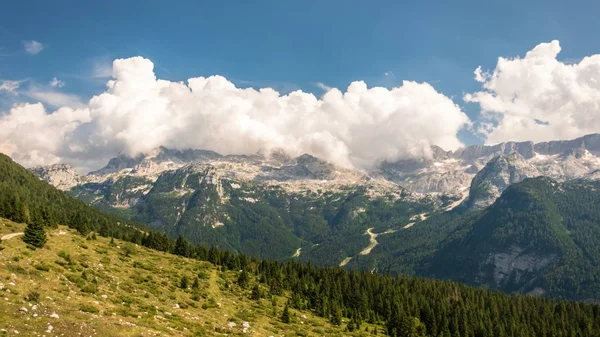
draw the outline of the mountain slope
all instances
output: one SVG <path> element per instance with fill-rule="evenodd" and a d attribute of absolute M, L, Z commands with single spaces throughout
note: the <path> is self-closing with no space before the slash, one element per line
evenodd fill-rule
<path fill-rule="evenodd" d="M 63 224 L 68 224 L 83 233 L 87 233 L 92 230 L 104 233 L 118 233 L 121 237 L 137 235 L 139 231 L 131 224 L 127 224 L 122 220 L 109 214 L 101 212 L 70 196 L 39 179 L 26 169 L 12 161 L 8 156 L 0 154 L 0 216 L 16 221 L 28 222 L 32 217 L 39 215 L 43 212 L 47 212 L 52 225 Z"/>
<path fill-rule="evenodd" d="M 600 251 L 597 246 L 600 241 L 600 212 L 597 208 L 600 198 L 600 182 L 580 180 L 559 183 L 545 177 L 537 177 L 509 186 L 495 203 L 488 207 L 474 212 L 457 211 L 433 216 L 413 227 L 384 237 L 368 259 L 354 261 L 354 267 L 366 266 L 380 270 L 439 278 L 446 278 L 475 285 L 485 285 L 508 292 L 528 293 L 553 297 L 600 301 Z"/>
<path fill-rule="evenodd" d="M 314 262 L 325 263 L 359 252 L 368 240 L 363 234 L 374 223 L 384 231 L 416 214 L 429 210 L 452 200 L 414 195 L 393 183 L 371 177 L 361 172 L 340 168 L 308 155 L 290 158 L 279 152 L 249 156 L 223 156 L 205 151 L 177 151 L 161 148 L 147 155 L 134 158 L 117 157 L 101 170 L 73 180 L 69 193 L 100 209 L 147 224 L 173 237 L 182 235 L 195 244 L 201 243 L 255 256 L 282 259 L 291 258 L 298 249 L 302 248 L 301 260 L 310 256 Z M 62 165 L 55 168 L 33 169 L 38 173 L 43 172 L 42 178 L 70 186 L 62 177 L 71 177 Z M 319 251 L 328 250 L 331 254 L 310 253 L 318 247 Z M 384 222 L 376 213 L 388 213 Z M 56 172 L 54 181 L 47 172 Z M 373 214 L 374 218 L 364 217 Z"/>
<path fill-rule="evenodd" d="M 0 303 L 2 336 L 25 335 L 53 335 L 75 336 L 79 335 L 118 336 L 172 336 L 255 335 L 264 336 L 295 332 L 313 336 L 326 334 L 336 336 L 365 334 L 360 332 L 350 333 L 307 310 L 291 309 L 292 324 L 285 324 L 279 319 L 286 302 L 286 296 L 253 300 L 249 289 L 243 289 L 236 284 L 239 273 L 235 270 L 224 271 L 211 263 L 166 254 L 118 240 L 111 244 L 109 239 L 100 237 L 89 241 L 63 226 L 49 232 L 49 241 L 43 250 L 29 251 L 20 239 L 14 238 L 2 243 L 0 255 L 0 293 L 4 299 Z M 22 231 L 23 226 L 0 218 L 0 237 L 12 230 Z M 382 326 L 365 323 L 363 328 L 378 329 L 381 335 L 384 330 Z M 190 280 L 185 290 L 180 286 L 183 275 Z M 255 283 L 256 278 L 250 275 L 250 282 Z M 195 279 L 198 283 L 197 290 L 193 285 Z M 263 293 L 268 291 L 261 286 Z"/>

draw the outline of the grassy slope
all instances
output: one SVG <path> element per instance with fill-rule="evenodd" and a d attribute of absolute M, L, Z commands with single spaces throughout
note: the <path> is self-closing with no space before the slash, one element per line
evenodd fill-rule
<path fill-rule="evenodd" d="M 294 317 L 292 323 L 284 324 L 278 318 L 287 300 L 285 297 L 277 297 L 276 318 L 270 299 L 250 300 L 250 290 L 245 290 L 236 285 L 237 271 L 223 271 L 207 262 L 197 261 L 138 247 L 130 257 L 125 256 L 123 247 L 129 244 L 116 240 L 112 246 L 108 239 L 97 236 L 97 240 L 87 240 L 72 230 L 62 226 L 48 232 L 48 243 L 44 248 L 31 251 L 18 237 L 0 243 L 0 282 L 0 330 L 0 336 L 13 336 L 16 329 L 21 335 L 102 336 L 184 336 L 249 335 L 243 333 L 243 322 L 248 322 L 250 336 L 279 336 L 368 335 L 364 332 L 344 333 L 344 327 L 332 326 L 328 321 L 309 312 L 290 310 Z M 181 277 L 186 274 L 191 284 L 200 273 L 199 298 L 192 299 L 194 290 L 179 288 Z M 24 225 L 0 219 L 0 236 L 23 231 Z M 32 290 L 40 294 L 38 302 L 25 300 Z M 52 333 L 45 332 L 50 324 L 53 328 Z M 379 334 L 383 336 L 383 328 L 378 326 Z M 60 318 L 50 317 L 55 312 Z M 19 311 L 23 306 L 28 312 Z"/>

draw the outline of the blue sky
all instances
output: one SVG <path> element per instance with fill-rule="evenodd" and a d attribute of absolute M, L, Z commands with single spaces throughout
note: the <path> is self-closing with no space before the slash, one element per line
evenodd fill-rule
<path fill-rule="evenodd" d="M 55 77 L 67 84 L 60 91 L 86 99 L 104 90 L 106 80 L 93 74 L 109 66 L 113 59 L 139 55 L 153 60 L 157 77 L 179 82 L 192 77 L 220 74 L 241 87 L 272 87 L 284 93 L 297 89 L 322 95 L 323 91 L 316 83 L 344 89 L 354 80 L 363 80 L 370 86 L 397 87 L 404 80 L 425 81 L 459 104 L 472 120 L 477 120 L 479 107 L 463 102 L 464 93 L 480 90 L 481 84 L 474 80 L 473 71 L 479 66 L 493 70 L 499 57 L 520 57 L 540 43 L 559 39 L 562 49 L 558 60 L 576 62 L 585 56 L 599 53 L 600 3 L 596 1 L 345 1 L 181 1 L 167 3 L 163 1 L 13 1 L 4 3 L 0 12 L 0 80 L 26 80 L 27 85 L 44 86 Z M 24 51 L 24 43 L 32 39 L 44 45 L 39 53 L 31 56 Z M 467 131 L 460 131 L 460 139 L 469 144 L 482 142 Z M 0 109 L 11 104 L 16 99 L 4 96 Z"/>

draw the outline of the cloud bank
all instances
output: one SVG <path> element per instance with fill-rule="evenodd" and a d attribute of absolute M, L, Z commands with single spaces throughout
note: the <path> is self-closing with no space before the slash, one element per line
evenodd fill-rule
<path fill-rule="evenodd" d="M 41 104 L 16 104 L 0 121 L 0 149 L 27 166 L 65 162 L 89 169 L 103 165 L 110 158 L 120 152 L 132 155 L 147 152 L 161 145 L 177 149 L 193 148 L 213 150 L 225 154 L 251 154 L 261 150 L 282 149 L 291 155 L 308 153 L 346 167 L 368 168 L 383 160 L 428 156 L 431 145 L 436 144 L 448 148 L 458 148 L 461 144 L 456 135 L 459 129 L 471 121 L 451 99 L 438 92 L 429 84 L 406 81 L 399 87 L 389 89 L 378 87 L 370 88 L 362 81 L 354 82 L 344 91 L 329 88 L 321 98 L 299 90 L 283 96 L 271 88 L 253 89 L 242 89 L 220 76 L 190 78 L 187 82 L 172 82 L 155 78 L 152 61 L 141 57 L 114 60 L 111 79 L 107 84 L 107 90 L 91 99 L 87 105 L 79 109 L 69 106 L 50 112 Z"/>
<path fill-rule="evenodd" d="M 252 154 L 263 150 L 282 149 L 292 156 L 308 153 L 345 167 L 371 168 L 384 160 L 390 161 L 411 157 L 428 157 L 431 144 L 454 150 L 461 145 L 456 132 L 473 123 L 451 99 L 436 91 L 430 84 L 405 81 L 396 88 L 369 87 L 362 81 L 352 82 L 345 91 L 318 84 L 325 92 L 321 98 L 298 90 L 284 96 L 271 88 L 243 89 L 221 76 L 191 78 L 184 83 L 156 79 L 152 61 L 141 57 L 114 60 L 106 90 L 85 103 L 74 96 L 50 90 L 29 90 L 25 96 L 45 103 L 15 105 L 0 117 L 0 150 L 27 166 L 68 163 L 83 169 L 94 169 L 102 166 L 118 153 L 133 155 L 148 152 L 159 146 L 181 149 L 191 148 L 212 150 L 224 154 Z M 481 90 L 464 96 L 464 101 L 480 104 L 483 116 L 476 121 L 477 131 L 489 143 L 508 141 L 543 141 L 574 138 L 600 130 L 600 55 L 589 56 L 575 62 L 563 62 L 557 59 L 561 49 L 558 41 L 540 44 L 521 57 L 499 59 L 493 72 L 475 69 L 475 80 L 482 84 Z M 6 93 L 16 94 L 18 82 L 3 81 L 0 89 Z M 105 68 L 103 76 L 109 73 Z"/>
<path fill-rule="evenodd" d="M 588 56 L 575 63 L 563 62 L 556 59 L 561 50 L 559 40 L 548 43 L 541 43 L 521 58 L 499 58 L 495 69 L 491 73 L 482 71 L 480 66 L 475 72 L 475 80 L 481 82 L 483 87 L 481 91 L 465 95 L 465 101 L 478 103 L 481 107 L 484 119 L 480 132 L 488 143 L 497 143 L 510 140 L 517 141 L 544 141 L 575 138 L 591 133 L 600 132 L 600 54 Z"/>

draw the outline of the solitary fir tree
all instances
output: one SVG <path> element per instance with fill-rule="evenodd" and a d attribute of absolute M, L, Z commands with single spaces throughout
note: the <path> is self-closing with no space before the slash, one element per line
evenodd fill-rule
<path fill-rule="evenodd" d="M 281 319 L 283 323 L 290 323 L 290 316 L 288 304 L 286 304 L 282 313 Z"/>
<path fill-rule="evenodd" d="M 262 296 L 259 286 L 256 283 L 253 288 L 252 290 L 251 297 L 252 300 L 259 300 Z"/>
<path fill-rule="evenodd" d="M 184 275 L 181 279 L 180 284 L 180 288 L 183 289 L 187 289 L 188 285 L 188 280 L 187 276 Z"/>
<path fill-rule="evenodd" d="M 26 243 L 38 248 L 40 248 L 44 246 L 47 240 L 43 220 L 39 215 L 35 214 L 29 222 L 24 232 L 23 241 Z"/>

